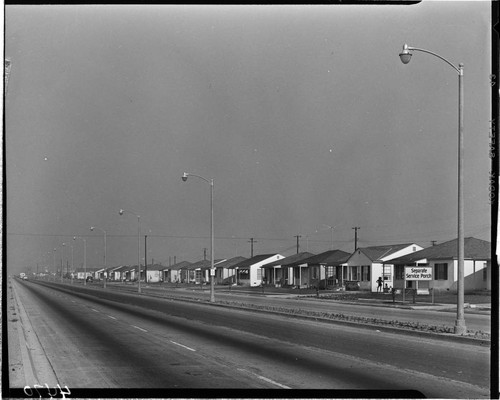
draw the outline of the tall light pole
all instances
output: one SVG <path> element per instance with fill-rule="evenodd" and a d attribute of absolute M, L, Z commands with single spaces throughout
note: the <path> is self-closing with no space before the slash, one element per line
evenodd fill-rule
<path fill-rule="evenodd" d="M 71 274 L 70 272 L 71 280 L 71 284 L 73 284 L 74 265 L 74 248 L 72 244 L 71 247 Z"/>
<path fill-rule="evenodd" d="M 61 261 L 61 283 L 63 283 L 64 264 L 64 253 L 65 243 L 62 243 L 62 247 L 61 252 L 62 250 Z"/>
<path fill-rule="evenodd" d="M 457 316 L 454 329 L 455 334 L 464 335 L 467 331 L 464 316 L 464 231 L 463 220 L 464 215 L 463 192 L 463 100 L 464 96 L 463 85 L 464 66 L 462 62 L 457 67 L 445 58 L 433 52 L 427 50 L 409 46 L 405 43 L 402 51 L 399 55 L 403 64 L 408 64 L 412 55 L 412 51 L 418 51 L 430 54 L 442 60 L 452 67 L 458 74 L 458 167 L 458 236 L 458 266 L 457 289 Z"/>
<path fill-rule="evenodd" d="M 214 234 L 213 201 L 214 183 L 214 179 L 207 179 L 201 176 L 185 172 L 184 171 L 182 178 L 183 181 L 187 181 L 189 176 L 194 176 L 199 178 L 209 183 L 210 187 L 210 199 L 211 215 L 210 222 L 211 252 L 211 259 L 210 280 L 210 302 L 215 302 L 214 287 L 214 277 L 215 273 L 214 262 Z"/>
<path fill-rule="evenodd" d="M 56 258 L 56 254 L 57 248 L 54 248 L 53 251 L 53 264 L 55 273 L 56 275 L 57 273 Z M 54 276 L 54 282 L 55 280 L 55 275 Z"/>
<path fill-rule="evenodd" d="M 77 238 L 83 240 L 84 244 L 84 286 L 86 286 L 87 277 L 86 258 L 86 239 L 82 237 L 73 237 L 73 240 L 76 240 Z"/>
<path fill-rule="evenodd" d="M 131 211 L 120 209 L 119 211 L 119 215 L 123 215 L 125 213 L 129 213 L 137 217 L 138 225 L 137 242 L 138 240 L 138 292 L 141 293 L 141 276 L 140 255 L 140 234 L 141 230 L 140 225 L 140 216 L 137 214 Z"/>
<path fill-rule="evenodd" d="M 106 288 L 107 273 L 106 254 L 106 239 L 107 235 L 106 231 L 98 227 L 91 226 L 90 229 L 92 231 L 95 229 L 97 229 L 103 232 L 104 234 L 104 271 L 103 275 L 104 279 L 104 288 Z"/>

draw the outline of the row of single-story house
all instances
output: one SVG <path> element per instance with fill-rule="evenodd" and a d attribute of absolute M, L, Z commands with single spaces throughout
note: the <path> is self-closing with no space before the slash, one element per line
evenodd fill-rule
<path fill-rule="evenodd" d="M 234 284 L 250 286 L 270 285 L 278 287 L 283 286 L 301 288 L 343 288 L 351 286 L 360 290 L 377 291 L 380 277 L 386 290 L 393 288 L 414 288 L 424 291 L 430 289 L 456 291 L 458 266 L 457 253 L 457 239 L 425 248 L 415 243 L 381 246 L 361 247 L 350 253 L 340 250 L 330 250 L 316 255 L 308 252 L 303 252 L 287 257 L 280 254 L 262 254 L 250 258 L 240 257 L 214 260 L 214 278 L 216 284 Z M 465 291 L 491 290 L 491 243 L 483 240 L 470 237 L 464 239 L 464 261 Z M 141 281 L 146 275 L 148 283 L 161 282 L 205 284 L 210 281 L 211 263 L 208 259 L 192 263 L 183 261 L 170 266 L 154 265 L 141 268 Z M 137 281 L 137 266 L 120 266 L 104 269 L 87 269 L 87 275 L 92 275 L 97 279 L 103 279 L 105 275 L 109 281 Z M 426 266 L 432 269 L 432 279 L 424 281 L 415 281 L 405 278 L 405 266 Z M 83 279 L 83 270 L 77 270 L 77 279 Z"/>

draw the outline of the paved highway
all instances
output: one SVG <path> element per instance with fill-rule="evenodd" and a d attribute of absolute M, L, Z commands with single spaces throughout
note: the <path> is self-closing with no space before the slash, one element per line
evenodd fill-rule
<path fill-rule="evenodd" d="M 55 381 L 70 388 L 203 388 L 254 389 L 418 390 L 429 398 L 485 398 L 489 396 L 489 347 L 380 332 L 376 329 L 361 329 L 339 325 L 299 320 L 275 315 L 234 310 L 203 303 L 196 304 L 82 287 L 12 280 L 13 296 L 24 310 L 51 368 Z M 17 352 L 10 347 L 16 341 L 9 340 L 10 355 Z M 24 329 L 31 329 L 25 320 Z"/>

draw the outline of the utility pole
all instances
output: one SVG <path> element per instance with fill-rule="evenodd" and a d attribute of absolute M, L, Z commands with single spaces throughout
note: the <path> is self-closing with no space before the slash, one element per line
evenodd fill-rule
<path fill-rule="evenodd" d="M 251 243 L 251 258 L 253 258 L 254 250 L 253 244 L 258 242 L 253 238 L 249 238 L 251 239 L 247 242 Z"/>
<path fill-rule="evenodd" d="M 296 244 L 297 250 L 297 255 L 299 252 L 299 238 L 303 237 L 300 235 L 296 235 L 293 237 L 296 237 L 297 245 Z"/>
<path fill-rule="evenodd" d="M 145 235 L 145 282 L 147 285 L 147 235 Z"/>
<path fill-rule="evenodd" d="M 352 229 L 356 230 L 355 231 L 355 251 L 356 251 L 358 247 L 357 244 L 357 232 L 359 228 L 360 230 L 360 227 L 353 227 Z"/>
<path fill-rule="evenodd" d="M 207 248 L 202 249 L 204 250 L 204 260 L 206 260 L 206 258 Z"/>

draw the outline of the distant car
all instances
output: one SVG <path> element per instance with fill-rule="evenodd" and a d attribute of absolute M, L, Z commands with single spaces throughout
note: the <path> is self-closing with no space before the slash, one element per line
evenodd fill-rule
<path fill-rule="evenodd" d="M 86 279 L 87 282 L 93 282 L 93 280 L 94 280 L 92 276 L 88 276 Z"/>
<path fill-rule="evenodd" d="M 27 280 L 28 280 L 28 277 L 27 276 L 23 276 L 22 279 Z"/>

